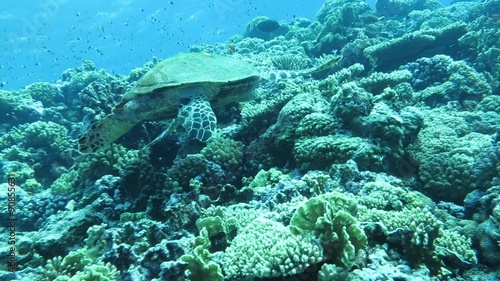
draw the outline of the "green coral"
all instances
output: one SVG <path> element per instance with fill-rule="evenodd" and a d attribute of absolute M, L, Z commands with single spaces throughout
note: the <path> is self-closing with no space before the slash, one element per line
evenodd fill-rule
<path fill-rule="evenodd" d="M 331 98 L 338 90 L 342 85 L 348 82 L 353 82 L 355 78 L 359 77 L 364 70 L 365 69 L 363 65 L 359 63 L 356 63 L 352 65 L 342 69 L 330 75 L 325 79 L 319 81 L 317 87 L 320 91 L 321 95 L 327 98 Z"/>
<path fill-rule="evenodd" d="M 129 212 L 125 212 L 121 214 L 120 215 L 120 222 L 124 223 L 127 222 L 137 222 L 143 219 L 147 219 L 148 217 L 146 212 L 137 212 L 133 213 Z"/>
<path fill-rule="evenodd" d="M 382 146 L 387 146 L 391 148 L 394 157 L 397 158 L 401 157 L 403 153 L 403 140 L 405 132 L 403 125 L 405 122 L 400 115 L 393 110 L 384 102 L 377 102 L 374 106 L 369 116 L 363 120 L 363 125 L 366 129 L 365 130 L 373 138 L 380 140 Z"/>
<path fill-rule="evenodd" d="M 365 183 L 361 188 L 357 203 L 370 209 L 385 210 L 391 210 L 400 211 L 405 208 L 414 207 L 424 207 L 432 203 L 431 200 L 419 193 L 410 191 L 406 188 L 401 180 L 393 177 L 381 179 Z M 387 182 L 392 179 L 391 183 Z"/>
<path fill-rule="evenodd" d="M 39 191 L 43 189 L 41 185 L 35 178 L 35 171 L 32 166 L 28 165 L 28 164 L 16 161 L 7 161 L 3 166 L 0 171 L 1 178 L 7 178 L 7 174 L 14 173 L 16 176 L 16 182 L 23 190 L 34 193 Z"/>
<path fill-rule="evenodd" d="M 470 96 L 477 97 L 476 99 L 479 99 L 492 93 L 491 87 L 488 83 L 484 76 L 480 73 L 463 61 L 458 61 L 450 64 L 447 70 L 450 74 L 449 82 L 454 83 L 454 94 L 450 97 L 460 100 L 467 98 Z"/>
<path fill-rule="evenodd" d="M 201 246 L 197 246 L 194 250 L 192 255 L 183 255 L 180 259 L 188 264 L 188 280 L 195 281 L 222 281 L 224 280 L 221 269 L 219 265 L 211 261 L 209 261 L 210 253 L 208 250 L 204 249 Z"/>
<path fill-rule="evenodd" d="M 333 281 L 331 280 L 340 281 L 357 281 L 362 279 L 360 278 L 354 278 L 350 276 L 349 271 L 344 268 L 345 267 L 340 267 L 334 264 L 330 264 L 324 263 L 326 264 L 323 264 L 318 274 L 318 281 Z"/>
<path fill-rule="evenodd" d="M 224 279 L 220 266 L 216 263 L 211 260 L 211 254 L 206 248 L 210 245 L 208 232 L 206 228 L 202 228 L 200 232 L 200 236 L 195 238 L 195 246 L 191 254 L 186 254 L 180 257 L 180 260 L 187 263 L 187 268 L 188 280 L 195 281 L 223 281 Z"/>
<path fill-rule="evenodd" d="M 486 112 L 490 111 L 493 112 L 500 112 L 500 96 L 496 95 L 491 95 L 486 97 L 476 106 L 476 110 Z"/>
<path fill-rule="evenodd" d="M 210 160 L 218 164 L 226 166 L 235 165 L 239 165 L 242 163 L 243 153 L 243 143 L 228 138 L 218 137 L 211 137 L 206 146 L 202 149 L 200 153 Z"/>
<path fill-rule="evenodd" d="M 201 218 L 196 221 L 196 225 L 201 234 L 203 230 L 206 234 L 207 238 L 210 242 L 209 250 L 214 251 L 218 251 L 223 249 L 228 245 L 228 240 L 232 240 L 236 234 L 236 232 L 238 225 L 238 221 L 233 217 L 223 219 L 223 216 L 215 215 L 217 216 L 210 216 Z"/>
<path fill-rule="evenodd" d="M 490 17 L 486 16 L 474 16 L 475 20 L 468 25 L 468 32 L 463 36 L 459 40 L 461 50 L 463 50 L 463 55 L 468 58 L 468 61 L 474 62 L 474 68 L 484 72 L 495 92 L 498 92 L 500 85 L 500 49 L 498 45 L 500 34 L 498 27 L 498 21 L 493 19 L 493 15 L 498 14 L 498 1 L 493 0 L 476 3 L 480 5 L 477 9 L 479 14 L 483 14 L 486 12 L 491 15 Z M 470 6 L 466 8 L 470 11 Z"/>
<path fill-rule="evenodd" d="M 456 116 L 456 112 L 447 111 L 445 112 L 440 109 L 433 109 L 433 110 L 425 112 L 424 124 L 423 128 L 419 131 L 417 138 L 409 145 L 408 150 L 411 156 L 417 161 L 422 162 L 429 157 L 436 154 L 450 151 L 457 147 L 458 139 L 470 132 L 469 126 L 463 118 Z"/>
<path fill-rule="evenodd" d="M 70 170 L 63 173 L 51 184 L 51 193 L 58 195 L 68 195 L 74 191 L 82 181 L 82 179 L 91 179 L 96 180 L 105 175 L 116 175 L 128 164 L 138 160 L 139 155 L 139 151 L 135 150 L 128 150 L 124 147 L 116 144 L 112 144 L 110 149 L 102 150 L 92 154 L 81 155 L 76 159 L 76 163 Z"/>
<path fill-rule="evenodd" d="M 9 128 L 15 124 L 30 122 L 39 118 L 42 108 L 38 106 L 30 95 L 24 91 L 10 91 L 0 90 L 0 117 L 2 120 L 2 129 Z M 38 114 L 33 114 L 36 110 Z"/>
<path fill-rule="evenodd" d="M 327 170 L 333 164 L 345 163 L 347 160 L 352 159 L 363 169 L 370 167 L 372 169 L 380 165 L 380 155 L 376 155 L 380 153 L 380 149 L 367 140 L 357 137 L 351 137 L 340 135 L 335 136 L 323 136 L 312 138 L 298 140 L 293 150 L 293 156 L 299 169 L 304 170 L 318 169 Z"/>
<path fill-rule="evenodd" d="M 68 134 L 68 130 L 64 127 L 53 122 L 38 121 L 28 124 L 22 124 L 13 128 L 6 134 L 0 138 L 0 148 L 5 155 L 19 155 L 11 151 L 14 149 L 19 150 L 34 151 L 39 149 L 43 150 L 47 153 L 54 154 L 60 154 L 69 148 L 70 146 Z M 11 160 L 20 160 L 18 158 Z"/>
<path fill-rule="evenodd" d="M 441 267 L 435 258 L 434 251 L 434 241 L 438 236 L 440 228 L 442 224 L 432 213 L 425 208 L 405 208 L 400 211 L 388 211 L 373 209 L 367 209 L 360 206 L 360 212 L 359 219 L 368 222 L 377 222 L 383 224 L 389 232 L 393 233 L 397 237 L 404 237 L 402 243 L 406 246 L 401 250 L 411 264 L 416 264 L 423 263 L 427 264 L 431 271 L 435 274 L 439 271 Z"/>
<path fill-rule="evenodd" d="M 175 161 L 173 166 L 167 171 L 167 175 L 173 180 L 180 186 L 184 188 L 190 185 L 192 179 L 203 174 L 210 169 L 210 163 L 203 155 L 199 154 L 188 154 L 185 158 L 179 159 Z"/>
<path fill-rule="evenodd" d="M 325 2 L 321 9 L 318 12 L 316 16 L 317 21 L 313 25 L 314 32 L 316 36 L 310 51 L 315 55 L 330 53 L 334 50 L 339 50 L 343 49 L 345 45 L 359 37 L 355 31 L 360 26 L 368 25 L 374 22 L 376 18 L 375 12 L 367 2 L 355 2 L 343 0 L 330 0 Z"/>
<path fill-rule="evenodd" d="M 393 87 L 401 83 L 406 82 L 410 82 L 412 78 L 411 72 L 407 70 L 397 70 L 390 73 L 374 72 L 367 77 L 359 79 L 359 85 L 369 92 L 376 95 L 382 93 L 383 90 L 388 87 Z"/>
<path fill-rule="evenodd" d="M 68 69 L 61 75 L 62 80 L 65 82 L 61 89 L 63 94 L 66 96 L 74 97 L 86 87 L 93 82 L 104 85 L 108 84 L 114 79 L 113 76 L 107 73 L 103 70 L 97 72 L 95 64 L 91 61 L 85 60 L 82 66 L 78 68 Z"/>
<path fill-rule="evenodd" d="M 279 93 L 276 93 L 270 89 L 260 88 L 256 88 L 254 92 L 255 99 L 251 101 L 246 102 L 242 102 L 241 115 L 245 125 L 248 126 L 255 126 L 257 130 L 259 127 L 259 123 L 269 125 L 269 119 L 275 119 L 278 112 L 275 110 L 278 108 L 282 108 L 286 103 L 292 99 L 295 93 L 291 91 L 279 91 Z"/>
<path fill-rule="evenodd" d="M 118 273 L 116 267 L 109 263 L 105 264 L 94 263 L 90 258 L 86 257 L 85 252 L 81 250 L 71 252 L 63 258 L 59 257 L 56 257 L 48 261 L 42 272 L 41 276 L 37 276 L 37 280 L 75 281 L 109 281 L 116 280 Z"/>
<path fill-rule="evenodd" d="M 455 140 L 454 147 L 449 150 L 431 155 L 422 160 L 419 170 L 419 174 L 420 178 L 424 184 L 423 189 L 432 198 L 436 200 L 451 201 L 461 203 L 467 194 L 477 188 L 476 184 L 477 176 L 475 170 L 476 163 L 479 159 L 479 153 L 482 151 L 488 151 L 491 147 L 491 137 L 486 135 L 476 133 L 472 133 Z"/>
<path fill-rule="evenodd" d="M 287 180 L 291 179 L 281 171 L 275 168 L 271 168 L 268 170 L 261 170 L 258 172 L 247 186 L 246 188 L 251 189 L 254 194 L 260 194 L 264 193 L 270 189 L 276 184 L 283 180 Z"/>
<path fill-rule="evenodd" d="M 424 101 L 426 105 L 434 107 L 439 105 L 443 105 L 451 101 L 458 101 L 465 109 L 474 109 L 479 101 L 484 97 L 491 95 L 492 89 L 484 75 L 473 68 L 463 61 L 446 61 L 447 66 L 445 70 L 441 69 L 434 69 L 437 73 L 432 72 L 428 73 L 430 81 L 435 81 L 435 83 L 416 93 L 415 98 L 416 101 Z M 434 58 L 440 58 L 445 56 L 437 56 Z M 445 68 L 441 64 L 440 68 Z M 436 80 L 436 76 L 441 79 Z"/>
<path fill-rule="evenodd" d="M 139 150 L 130 150 L 119 144 L 112 144 L 109 149 L 103 150 L 90 154 L 80 156 L 81 158 L 77 159 L 77 167 L 78 173 L 82 178 L 93 179 L 98 179 L 104 175 L 117 175 L 126 165 L 138 159 L 139 155 Z"/>
<path fill-rule="evenodd" d="M 314 112 L 305 116 L 300 122 L 296 130 L 296 135 L 300 138 L 318 136 L 324 136 L 336 133 L 335 132 L 340 126 L 339 122 L 330 115 L 323 113 Z"/>
<path fill-rule="evenodd" d="M 65 173 L 64 173 L 51 184 L 51 192 L 56 195 L 68 195 L 75 190 L 76 184 L 80 178 L 78 171 L 74 170 L 72 170 Z"/>
<path fill-rule="evenodd" d="M 91 226 L 87 231 L 88 236 L 85 240 L 85 246 L 78 250 L 72 251 L 63 258 L 58 257 L 48 260 L 46 264 L 37 280 L 77 281 L 109 281 L 116 280 L 118 275 L 118 271 L 115 266 L 109 263 L 104 264 L 98 259 L 108 247 L 107 240 L 103 238 L 107 228 L 106 224 Z"/>
<path fill-rule="evenodd" d="M 228 278 L 257 278 L 289 276 L 303 272 L 309 266 L 320 262 L 323 258 L 321 247 L 309 237 L 301 235 L 295 235 L 290 232 L 290 229 L 277 222 L 262 218 L 258 218 L 240 230 L 230 245 L 226 250 L 224 258 L 224 268 Z"/>
<path fill-rule="evenodd" d="M 475 158 L 466 151 L 456 151 L 448 153 L 440 153 L 429 157 L 419 166 L 419 174 L 420 178 L 424 184 L 424 191 L 436 200 L 452 201 L 460 204 L 468 193 L 476 189 L 476 177 L 473 170 L 475 161 Z"/>
<path fill-rule="evenodd" d="M 306 183 L 303 186 L 303 190 L 299 188 L 299 192 L 306 197 L 309 198 L 313 196 L 317 196 L 322 194 L 326 192 L 327 187 L 332 181 L 330 177 L 327 173 L 320 171 L 310 171 L 301 178 L 301 182 Z M 298 187 L 301 185 L 297 185 Z"/>
<path fill-rule="evenodd" d="M 327 259 L 336 264 L 349 269 L 353 264 L 355 257 L 357 251 L 364 248 L 367 244 L 367 237 L 362 228 L 357 225 L 357 221 L 355 217 L 357 213 L 357 205 L 353 198 L 337 192 L 331 192 L 310 199 L 303 204 L 296 212 L 291 219 L 290 226 L 292 233 L 305 235 L 312 234 L 319 238 L 323 247 Z"/>
<path fill-rule="evenodd" d="M 471 238 L 446 229 L 442 229 L 439 234 L 435 241 L 436 253 L 439 257 L 443 258 L 451 256 L 455 256 L 463 262 L 471 264 L 476 264 L 478 261 L 475 253 L 472 247 Z"/>
<path fill-rule="evenodd" d="M 14 127 L 7 133 L 0 137 L 0 154 L 3 158 L 14 162 L 6 167 L 9 172 L 19 173 L 19 182 L 26 191 L 35 192 L 42 190 L 42 186 L 48 186 L 64 169 L 65 161 L 73 161 L 66 158 L 70 144 L 67 128 L 53 122 L 36 121 L 35 123 L 23 124 Z"/>
<path fill-rule="evenodd" d="M 286 54 L 279 56 L 275 56 L 271 58 L 272 63 L 276 69 L 287 70 L 300 70 L 305 69 L 312 66 L 311 60 L 308 57 L 304 55 L 294 54 Z"/>
<path fill-rule="evenodd" d="M 415 233 L 412 241 L 417 245 L 427 245 L 431 240 L 430 233 L 437 233 L 441 223 L 431 212 L 426 209 L 421 207 L 409 208 L 405 207 L 399 211 L 390 211 L 360 208 L 359 220 L 373 222 L 380 222 L 386 227 L 388 231 L 393 231 L 399 229 L 410 230 Z"/>
<path fill-rule="evenodd" d="M 308 93 L 301 93 L 296 96 L 285 105 L 280 112 L 276 123 L 272 126 L 262 135 L 262 139 L 272 148 L 274 153 L 288 153 L 290 152 L 297 137 L 296 130 L 299 124 L 304 117 L 312 113 L 326 113 L 328 109 L 328 102 L 321 96 Z"/>
<path fill-rule="evenodd" d="M 338 117 L 354 129 L 357 129 L 356 122 L 361 116 L 367 116 L 370 112 L 373 106 L 373 95 L 357 85 L 353 82 L 342 84 L 342 85 L 332 97 L 330 106 L 331 106 L 331 113 Z"/>
<path fill-rule="evenodd" d="M 222 233 L 226 235 L 236 230 L 238 223 L 235 218 L 229 218 L 224 220 L 219 216 L 209 217 L 201 218 L 196 221 L 196 225 L 200 231 L 204 228 L 206 229 L 209 237 Z"/>
<path fill-rule="evenodd" d="M 118 275 L 118 271 L 113 265 L 109 264 L 103 265 L 94 264 L 87 266 L 85 266 L 81 272 L 79 272 L 75 275 L 66 281 L 111 281 L 115 280 Z M 54 280 L 62 281 L 66 279 L 63 277 L 59 277 Z"/>
<path fill-rule="evenodd" d="M 382 224 L 389 236 L 407 239 L 405 247 L 401 249 L 411 264 L 425 263 L 434 275 L 444 271 L 443 265 L 439 260 L 453 260 L 469 265 L 475 263 L 476 259 L 469 238 L 451 229 L 437 217 L 435 208 L 430 207 L 435 204 L 428 198 L 417 192 L 406 190 L 401 181 L 392 177 L 386 177 L 379 180 L 365 184 L 359 193 L 358 208 L 358 219 L 365 222 L 373 222 Z"/>
<path fill-rule="evenodd" d="M 427 49 L 426 52 L 432 54 L 443 53 L 443 48 L 446 49 L 452 42 L 456 42 L 460 37 L 466 33 L 466 24 L 461 22 L 456 22 L 443 28 L 435 29 L 430 29 L 415 31 L 404 35 L 404 36 L 396 38 L 365 48 L 364 53 L 373 59 L 373 64 L 377 66 L 377 70 L 384 70 L 393 69 L 405 63 L 416 59 L 422 56 L 422 50 Z"/>
<path fill-rule="evenodd" d="M 33 99 L 37 101 L 41 101 L 44 106 L 48 107 L 56 105 L 58 100 L 58 89 L 55 85 L 45 82 L 36 82 L 26 87 L 25 90 L 30 94 Z"/>
<path fill-rule="evenodd" d="M 23 189 L 24 190 L 33 194 L 34 194 L 43 190 L 43 185 L 39 183 L 36 179 L 32 178 L 31 179 L 27 179 L 21 186 Z"/>

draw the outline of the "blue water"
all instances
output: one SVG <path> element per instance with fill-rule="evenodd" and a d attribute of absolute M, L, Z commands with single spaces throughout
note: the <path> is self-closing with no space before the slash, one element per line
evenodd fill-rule
<path fill-rule="evenodd" d="M 290 22 L 295 17 L 304 17 L 312 20 L 324 1 L 318 0 L 292 2 L 284 0 L 265 1 L 221 0 L 199 1 L 195 0 L 151 1 L 125 0 L 102 1 L 54 0 L 24 0 L 22 6 L 16 1 L 5 1 L 0 16 L 2 34 L 0 60 L 0 81 L 5 89 L 18 89 L 37 81 L 56 82 L 65 69 L 80 66 L 83 60 L 93 60 L 100 69 L 120 74 L 128 74 L 130 70 L 143 64 L 153 56 L 164 58 L 180 52 L 189 51 L 189 46 L 202 43 L 211 44 L 225 41 L 235 34 L 243 34 L 247 22 L 259 15 L 265 15 L 283 22 Z"/>

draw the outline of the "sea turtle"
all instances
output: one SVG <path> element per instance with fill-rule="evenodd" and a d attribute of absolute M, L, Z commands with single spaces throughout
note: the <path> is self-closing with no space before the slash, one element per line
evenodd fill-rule
<path fill-rule="evenodd" d="M 203 142 L 207 141 L 216 129 L 216 117 L 212 109 L 236 101 L 242 101 L 258 84 L 261 77 L 258 71 L 252 64 L 235 58 L 203 53 L 182 53 L 173 57 L 163 60 L 141 77 L 134 88 L 130 91 L 124 94 L 120 103 L 116 105 L 111 114 L 91 125 L 88 131 L 84 133 L 79 140 L 79 152 L 84 153 L 93 152 L 112 143 L 142 121 L 160 119 L 174 119 L 177 115 L 179 123 L 186 129 L 189 137 L 195 138 Z M 273 79 L 291 76 L 311 74 L 329 67 L 341 58 L 338 57 L 316 68 L 293 72 L 285 72 L 266 74 L 266 79 Z"/>

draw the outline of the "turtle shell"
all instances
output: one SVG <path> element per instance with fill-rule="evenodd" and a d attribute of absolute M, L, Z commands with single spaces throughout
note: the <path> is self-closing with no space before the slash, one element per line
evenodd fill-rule
<path fill-rule="evenodd" d="M 256 86 L 259 79 L 259 73 L 255 67 L 249 63 L 235 58 L 203 53 L 182 53 L 164 60 L 159 63 L 142 77 L 134 88 L 123 96 L 122 100 L 125 101 L 131 100 L 138 96 L 167 91 L 177 87 L 206 86 L 217 89 L 219 91 L 214 91 L 215 95 L 225 95 L 224 99 L 233 95 L 235 100 L 238 100 L 238 94 L 248 92 Z M 210 100 L 215 97 L 208 97 Z"/>

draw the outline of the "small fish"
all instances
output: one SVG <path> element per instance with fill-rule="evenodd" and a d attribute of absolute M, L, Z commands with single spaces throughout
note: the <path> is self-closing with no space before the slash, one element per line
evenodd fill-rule
<path fill-rule="evenodd" d="M 227 45 L 229 49 L 233 52 L 236 52 L 237 51 L 236 46 L 232 44 L 229 44 Z"/>
<path fill-rule="evenodd" d="M 496 21 L 500 20 L 500 13 L 487 13 L 487 16 L 494 20 L 498 20 Z"/>

